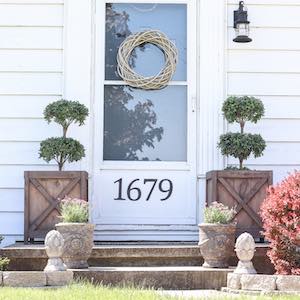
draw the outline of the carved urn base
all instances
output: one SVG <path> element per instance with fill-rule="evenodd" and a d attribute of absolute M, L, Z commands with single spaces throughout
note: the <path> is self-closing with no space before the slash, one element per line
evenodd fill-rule
<path fill-rule="evenodd" d="M 82 223 L 60 223 L 56 225 L 57 231 L 61 233 L 65 242 L 64 247 L 63 255 L 62 257 L 65 264 L 68 269 L 81 269 L 88 268 L 88 264 L 87 261 L 91 254 L 94 243 L 93 242 L 94 224 Z"/>
<path fill-rule="evenodd" d="M 199 244 L 200 250 L 204 260 L 204 264 L 202 266 L 206 268 L 229 268 L 228 259 L 233 255 L 234 251 L 235 240 L 236 224 L 225 224 L 227 225 L 219 224 L 199 224 Z"/>

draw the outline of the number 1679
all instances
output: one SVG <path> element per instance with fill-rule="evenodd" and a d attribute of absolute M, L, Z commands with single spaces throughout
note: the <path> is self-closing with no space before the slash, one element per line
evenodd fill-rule
<path fill-rule="evenodd" d="M 160 201 L 164 201 L 168 200 L 171 196 L 173 192 L 173 182 L 168 179 L 157 180 L 159 179 L 144 179 L 143 184 L 145 186 L 149 186 L 149 190 L 148 188 L 146 193 L 145 191 L 146 197 L 146 201 L 149 201 L 155 188 L 159 190 L 161 194 Z M 127 199 L 132 201 L 136 201 L 140 200 L 143 196 L 144 191 L 142 191 L 140 187 L 136 186 L 141 179 L 134 179 L 128 184 L 126 193 Z M 113 200 L 125 200 L 123 192 L 123 180 L 124 179 L 120 178 L 113 183 L 118 185 L 118 196 Z"/>

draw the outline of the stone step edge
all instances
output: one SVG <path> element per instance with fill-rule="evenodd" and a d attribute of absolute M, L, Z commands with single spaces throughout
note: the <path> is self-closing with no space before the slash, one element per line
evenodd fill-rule
<path fill-rule="evenodd" d="M 196 245 L 178 246 L 173 246 L 94 246 L 92 251 L 91 258 L 97 259 L 98 258 L 106 258 L 110 259 L 123 258 L 158 258 L 162 257 L 169 258 L 178 258 L 201 257 L 200 248 Z M 12 258 L 29 258 L 38 256 L 40 258 L 47 258 L 45 250 L 44 245 L 22 245 L 20 246 L 14 245 L 4 248 L 0 249 L 0 255 L 5 256 Z M 268 246 L 265 244 L 257 247 L 255 255 L 258 256 L 264 256 Z"/>
<path fill-rule="evenodd" d="M 227 279 L 227 288 L 233 290 L 260 292 L 264 293 L 267 292 L 296 292 L 300 294 L 300 275 L 276 275 L 254 274 L 241 274 L 231 273 L 233 274 L 228 274 Z"/>
<path fill-rule="evenodd" d="M 224 287 L 220 290 L 223 292 L 231 294 L 236 294 L 254 296 L 266 295 L 271 296 L 283 296 L 287 295 L 296 296 L 300 295 L 300 292 L 298 291 L 277 291 L 279 290 L 271 291 L 258 291 L 242 290 L 232 289 L 225 287 Z"/>
<path fill-rule="evenodd" d="M 65 286 L 69 284 L 73 281 L 74 273 L 70 270 L 65 271 L 56 271 L 52 272 L 36 271 L 0 271 L 0 290 L 2 286 L 3 287 L 54 287 Z"/>
<path fill-rule="evenodd" d="M 199 266 L 147 266 L 127 267 L 123 266 L 121 267 L 90 267 L 87 269 L 70 269 L 71 271 L 76 272 L 188 272 L 233 272 L 235 268 L 234 266 L 227 268 L 220 269 L 216 268 L 207 268 Z"/>

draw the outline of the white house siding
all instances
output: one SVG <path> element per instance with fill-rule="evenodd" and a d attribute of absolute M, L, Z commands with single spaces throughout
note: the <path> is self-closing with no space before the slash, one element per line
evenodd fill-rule
<path fill-rule="evenodd" d="M 202 17 L 198 21 L 199 31 L 198 52 L 200 59 L 198 97 L 198 166 L 200 207 L 204 204 L 205 180 L 205 171 L 222 167 L 223 162 L 216 145 L 219 133 L 223 130 L 223 120 L 220 114 L 221 102 L 226 95 L 242 95 L 246 94 L 260 97 L 266 106 L 266 115 L 260 123 L 246 126 L 249 131 L 260 132 L 267 141 L 268 146 L 263 157 L 255 160 L 251 159 L 247 162 L 250 168 L 274 170 L 275 183 L 283 178 L 288 172 L 300 167 L 300 0 L 246 0 L 249 12 L 253 42 L 248 44 L 238 44 L 232 42 L 234 31 L 232 27 L 233 10 L 237 8 L 238 0 L 228 0 L 227 14 L 228 18 L 227 23 L 223 20 L 225 2 L 219 1 L 199 0 L 199 13 Z M 42 111 L 47 104 L 64 94 L 71 98 L 76 97 L 89 106 L 90 98 L 90 81 L 79 82 L 82 76 L 89 78 L 91 50 L 89 8 L 84 7 L 91 1 L 80 1 L 81 9 L 70 9 L 64 32 L 64 0 L 0 0 L 0 196 L 0 231 L 6 235 L 6 244 L 23 236 L 23 170 L 53 170 L 55 166 L 46 164 L 38 158 L 39 141 L 47 137 L 59 134 L 58 128 L 53 125 L 48 125 L 42 118 Z M 84 170 L 92 163 L 89 133 L 81 131 L 80 139 L 86 146 L 88 155 L 81 165 Z M 227 50 L 223 48 L 223 27 L 227 24 Z M 78 60 L 81 64 L 81 72 L 76 72 Z M 237 126 L 228 126 L 229 130 L 236 130 Z M 67 45 L 66 54 L 63 50 L 65 40 Z M 228 162 L 234 164 L 235 160 L 229 159 Z M 214 14 L 214 19 L 208 14 Z M 80 19 L 83 14 L 86 18 Z"/>
<path fill-rule="evenodd" d="M 227 91 L 229 95 L 242 95 L 246 94 L 259 97 L 265 103 L 266 113 L 262 121 L 255 125 L 248 124 L 247 129 L 252 132 L 260 132 L 267 142 L 267 148 L 263 157 L 256 159 L 249 159 L 247 163 L 250 168 L 261 169 L 274 169 L 274 181 L 277 182 L 286 176 L 288 172 L 300 168 L 300 17 L 300 0 L 249 0 L 245 1 L 248 8 L 249 18 L 251 22 L 251 36 L 254 42 L 247 44 L 239 44 L 232 42 L 234 31 L 232 27 L 232 12 L 237 6 L 237 1 L 228 0 L 228 24 L 227 77 Z M 238 129 L 234 126 L 229 126 L 229 130 Z M 234 163 L 233 159 L 229 159 L 229 163 Z"/>
<path fill-rule="evenodd" d="M 23 213 L 24 209 L 23 184 L 23 174 L 24 170 L 54 169 L 54 166 L 47 166 L 38 157 L 39 142 L 46 137 L 58 134 L 58 128 L 46 124 L 42 117 L 43 108 L 50 102 L 62 96 L 63 74 L 63 35 L 64 11 L 63 0 L 0 0 L 0 124 L 0 232 L 5 234 L 5 244 L 23 236 Z"/>

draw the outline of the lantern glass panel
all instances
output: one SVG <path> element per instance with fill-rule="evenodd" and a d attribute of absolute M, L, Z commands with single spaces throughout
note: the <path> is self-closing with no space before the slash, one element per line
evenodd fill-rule
<path fill-rule="evenodd" d="M 245 23 L 241 23 L 237 24 L 236 33 L 237 38 L 239 36 L 249 36 L 250 31 L 249 24 Z"/>

